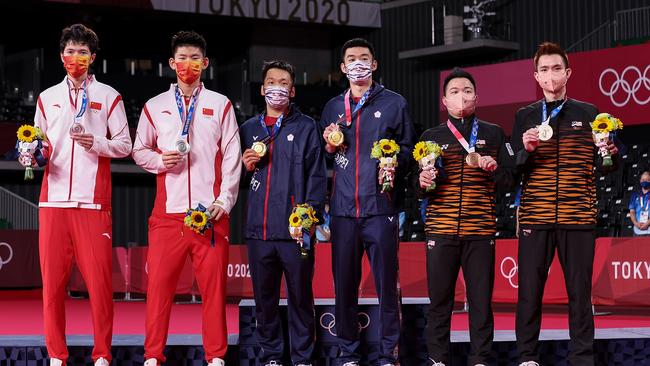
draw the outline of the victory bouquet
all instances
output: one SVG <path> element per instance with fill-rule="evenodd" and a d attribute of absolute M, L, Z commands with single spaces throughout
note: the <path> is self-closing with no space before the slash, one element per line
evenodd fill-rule
<path fill-rule="evenodd" d="M 211 216 L 208 210 L 202 204 L 198 204 L 197 208 L 193 209 L 189 209 L 186 211 L 186 215 L 184 219 L 184 224 L 192 230 L 198 234 L 202 235 L 208 230 L 212 228 Z"/>
<path fill-rule="evenodd" d="M 616 134 L 616 131 L 623 128 L 623 124 L 619 119 L 614 117 L 607 113 L 601 113 L 596 116 L 594 121 L 590 123 L 592 130 L 594 142 L 599 149 L 599 153 L 603 158 L 603 166 L 609 166 L 613 165 L 611 154 L 607 147 L 608 143 L 613 140 Z"/>
<path fill-rule="evenodd" d="M 391 191 L 393 187 L 394 173 L 395 168 L 398 166 L 397 155 L 399 153 L 400 149 L 399 145 L 393 140 L 387 139 L 381 139 L 381 140 L 374 142 L 371 152 L 371 157 L 379 160 L 379 166 L 382 177 L 382 186 L 381 191 L 382 193 Z"/>
<path fill-rule="evenodd" d="M 418 163 L 421 169 L 431 166 L 435 169 L 437 164 L 439 168 L 442 166 L 442 162 L 441 158 L 443 153 L 441 147 L 437 144 L 431 141 L 421 141 L 416 144 L 414 148 L 413 153 L 414 158 Z M 426 188 L 427 192 L 433 191 L 436 187 L 436 182 L 434 181 L 430 186 Z"/>
<path fill-rule="evenodd" d="M 39 166 L 43 166 L 47 164 L 47 160 L 43 155 L 41 150 L 43 149 L 43 141 L 47 141 L 42 131 L 37 127 L 29 125 L 21 125 L 17 132 L 17 138 L 16 149 L 18 153 L 18 160 L 25 168 L 24 180 L 28 181 L 34 179 L 33 167 L 35 163 Z"/>
<path fill-rule="evenodd" d="M 306 258 L 309 254 L 311 247 L 311 230 L 319 221 L 315 215 L 315 210 L 308 204 L 297 204 L 292 210 L 292 212 L 289 218 L 289 231 L 291 236 L 299 245 L 301 256 Z"/>

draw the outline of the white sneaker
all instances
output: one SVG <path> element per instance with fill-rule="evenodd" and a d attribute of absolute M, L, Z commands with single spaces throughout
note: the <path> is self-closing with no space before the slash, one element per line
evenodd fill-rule
<path fill-rule="evenodd" d="M 51 358 L 50 361 L 49 365 L 52 366 L 62 366 L 63 362 L 62 360 L 55 358 Z"/>
<path fill-rule="evenodd" d="M 526 361 L 521 363 L 520 362 L 519 366 L 540 366 L 539 363 L 538 363 L 534 361 Z"/>
<path fill-rule="evenodd" d="M 475 364 L 477 365 L 473 365 L 476 366 L 487 366 L 484 364 Z"/>
<path fill-rule="evenodd" d="M 356 361 L 350 361 L 352 362 L 347 362 L 342 365 L 343 366 L 359 366 L 358 362 Z"/>
<path fill-rule="evenodd" d="M 273 360 L 269 362 L 264 365 L 265 366 L 282 366 L 282 364 L 277 362 L 278 361 Z"/>
<path fill-rule="evenodd" d="M 144 362 L 144 366 L 157 366 L 158 364 L 157 359 L 153 358 L 149 358 Z"/>
<path fill-rule="evenodd" d="M 447 366 L 444 363 L 440 362 L 438 362 L 430 358 L 428 359 L 431 361 L 431 365 L 429 366 Z"/>
<path fill-rule="evenodd" d="M 94 364 L 96 366 L 109 366 L 109 361 L 106 359 L 102 357 L 101 357 L 97 359 Z"/>
<path fill-rule="evenodd" d="M 225 366 L 225 362 L 223 359 L 217 358 L 213 358 L 211 362 L 208 363 L 208 366 Z"/>
<path fill-rule="evenodd" d="M 297 364 L 294 366 L 312 366 L 311 362 L 310 364 L 306 364 L 302 363 L 301 364 Z"/>

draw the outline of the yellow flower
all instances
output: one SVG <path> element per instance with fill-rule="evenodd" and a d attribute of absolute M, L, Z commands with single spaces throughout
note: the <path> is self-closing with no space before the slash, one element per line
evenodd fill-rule
<path fill-rule="evenodd" d="M 433 154 L 437 157 L 439 157 L 443 155 L 443 153 L 442 148 L 437 144 L 433 142 L 429 141 L 427 143 L 427 153 L 429 154 Z"/>
<path fill-rule="evenodd" d="M 21 125 L 17 132 L 17 136 L 19 141 L 29 143 L 33 141 L 37 136 L 37 132 L 36 130 L 33 126 L 29 125 Z"/>
<path fill-rule="evenodd" d="M 319 222 L 320 221 L 316 218 L 314 209 L 311 207 L 309 207 L 308 211 L 308 215 L 311 220 L 314 224 Z"/>
<path fill-rule="evenodd" d="M 206 214 L 200 211 L 193 211 L 191 215 L 191 220 L 192 226 L 199 228 L 201 228 L 206 225 L 207 221 L 207 217 Z"/>
<path fill-rule="evenodd" d="M 299 215 L 299 214 L 294 212 L 294 213 L 291 214 L 289 219 L 289 223 L 291 227 L 300 227 L 302 221 Z"/>
<path fill-rule="evenodd" d="M 427 155 L 427 143 L 423 141 L 421 141 L 416 144 L 413 151 L 413 156 L 416 161 L 420 161 L 421 159 Z"/>
<path fill-rule="evenodd" d="M 593 132 L 598 133 L 612 132 L 612 131 L 623 128 L 622 122 L 618 119 L 614 117 L 607 113 L 601 113 L 596 116 L 595 120 L 591 123 Z"/>
<path fill-rule="evenodd" d="M 617 118 L 615 118 L 616 124 L 616 129 L 621 129 L 623 128 L 623 124 L 621 120 Z"/>

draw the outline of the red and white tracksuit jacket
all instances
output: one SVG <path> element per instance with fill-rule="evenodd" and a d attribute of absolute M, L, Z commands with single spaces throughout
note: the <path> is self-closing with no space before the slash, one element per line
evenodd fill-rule
<path fill-rule="evenodd" d="M 198 95 L 188 137 L 190 152 L 183 160 L 171 169 L 167 169 L 162 162 L 162 151 L 173 150 L 175 143 L 180 136 L 183 125 L 176 102 L 175 87 L 173 83 L 169 90 L 151 99 L 145 104 L 140 118 L 133 151 L 133 157 L 137 164 L 149 172 L 157 174 L 157 192 L 153 211 L 149 223 L 148 284 L 145 350 L 145 359 L 155 358 L 164 363 L 163 351 L 166 342 L 171 306 L 177 281 L 187 255 L 191 255 L 195 273 L 203 301 L 203 336 L 206 358 L 210 362 L 214 357 L 224 358 L 227 348 L 227 336 L 225 312 L 225 288 L 228 251 L 229 219 L 225 216 L 215 223 L 214 232 L 208 231 L 203 235 L 193 232 L 183 225 L 184 214 L 188 208 L 196 208 L 199 203 L 208 208 L 215 200 L 228 214 L 236 202 L 241 168 L 241 152 L 237 123 L 231 102 L 224 96 L 202 87 Z M 214 234 L 215 245 L 210 244 Z"/>
<path fill-rule="evenodd" d="M 131 141 L 123 102 L 120 94 L 111 87 L 98 81 L 91 75 L 87 85 L 88 105 L 81 122 L 86 132 L 95 135 L 93 147 L 87 151 L 72 140 L 69 135 L 69 129 L 75 120 L 76 110 L 75 106 L 81 108 L 81 94 L 71 90 L 66 80 L 42 92 L 38 99 L 34 125 L 43 130 L 49 141 L 49 162 L 46 167 L 39 200 L 39 207 L 75 207 L 100 209 L 104 207 L 110 208 L 111 194 L 110 158 L 121 158 L 129 155 L 131 151 Z"/>
<path fill-rule="evenodd" d="M 110 159 L 128 156 L 131 150 L 131 141 L 123 103 L 120 94 L 112 88 L 90 76 L 86 85 L 88 104 L 81 121 L 86 133 L 94 134 L 93 146 L 88 151 L 70 139 L 69 130 L 74 121 L 77 109 L 81 107 L 82 93 L 72 88 L 66 79 L 42 92 L 38 98 L 35 123 L 45 134 L 49 142 L 43 155 L 50 157 L 43 178 L 39 202 L 39 239 L 40 261 L 43 283 L 43 297 L 46 343 L 50 357 L 66 361 L 68 354 L 65 339 L 65 316 L 64 311 L 65 287 L 69 278 L 71 266 L 74 257 L 84 278 L 89 291 L 94 330 L 93 360 L 102 357 L 110 360 L 113 312 L 112 291 L 111 188 Z"/>

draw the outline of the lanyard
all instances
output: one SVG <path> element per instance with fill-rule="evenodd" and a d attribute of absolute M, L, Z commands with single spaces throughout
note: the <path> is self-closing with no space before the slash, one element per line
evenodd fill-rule
<path fill-rule="evenodd" d="M 190 124 L 193 118 L 197 100 L 202 86 L 197 87 L 193 93 L 191 102 L 187 111 L 187 114 L 184 113 L 184 104 L 183 97 L 181 93 L 180 89 L 177 84 L 175 88 L 175 93 L 176 101 L 179 113 L 183 126 L 181 134 L 181 138 L 186 139 L 189 133 Z"/>
<path fill-rule="evenodd" d="M 568 99 L 566 97 L 565 100 L 557 107 L 552 110 L 550 116 L 548 116 L 547 108 L 545 100 L 542 100 L 542 124 L 544 125 L 549 124 L 550 120 L 551 119 L 556 117 L 562 109 Z"/>
<path fill-rule="evenodd" d="M 84 81 L 81 87 L 82 98 L 82 102 L 80 107 L 77 112 L 77 107 L 76 98 L 73 100 L 70 88 L 70 83 L 69 79 L 66 79 L 69 87 L 68 89 L 71 106 L 75 109 L 76 114 L 74 118 L 76 123 L 80 123 L 85 112 L 87 108 L 88 101 L 87 92 L 87 85 L 88 79 L 84 80 Z"/>
<path fill-rule="evenodd" d="M 260 140 L 262 141 L 260 142 L 267 143 L 271 141 L 276 137 L 281 127 L 283 118 L 284 118 L 284 114 L 280 115 L 277 119 L 275 123 L 271 132 L 269 133 L 268 129 L 265 122 L 265 116 L 263 112 L 259 117 L 259 121 L 264 131 L 266 131 L 267 135 L 264 139 Z"/>
<path fill-rule="evenodd" d="M 650 202 L 650 194 L 642 194 L 640 195 L 639 196 L 639 204 L 642 210 L 644 211 L 648 211 L 649 206 Z M 646 195 L 648 195 L 648 199 L 645 202 L 645 206 L 644 208 L 643 199 Z"/>
<path fill-rule="evenodd" d="M 472 129 L 470 137 L 470 140 L 469 144 L 462 135 L 451 122 L 449 119 L 447 122 L 447 126 L 451 131 L 458 141 L 469 154 L 475 151 L 475 147 L 477 139 L 478 129 L 478 121 L 476 116 L 473 121 Z"/>
<path fill-rule="evenodd" d="M 353 111 L 351 113 L 351 109 L 350 96 L 351 92 L 349 89 L 346 93 L 344 99 L 345 108 L 346 116 L 346 125 L 349 126 L 352 124 L 353 115 L 357 114 L 365 103 L 371 92 L 371 88 L 369 88 L 363 95 L 360 100 L 356 105 Z"/>

